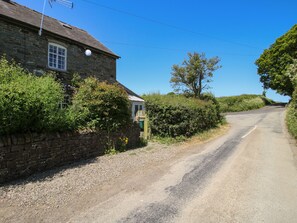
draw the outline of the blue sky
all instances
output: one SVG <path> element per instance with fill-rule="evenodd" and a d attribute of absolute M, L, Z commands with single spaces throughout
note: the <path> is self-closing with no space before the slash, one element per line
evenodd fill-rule
<path fill-rule="evenodd" d="M 279 37 L 288 31 L 297 22 L 297 0 L 291 0 L 276 1 L 272 0 L 227 0 L 223 1 L 219 0 L 202 1 L 196 0 L 152 0 L 148 1 L 140 0 L 73 0 L 74 8 L 70 9 L 55 2 L 52 8 L 47 3 L 45 14 L 77 27 L 84 29 L 122 58 L 117 61 L 117 79 L 129 88 L 139 94 L 155 92 L 166 93 L 172 91 L 169 81 L 171 76 L 171 68 L 173 64 L 180 64 L 187 56 L 187 52 L 205 52 L 207 57 L 217 56 L 221 58 L 222 68 L 215 72 L 211 91 L 217 96 L 239 95 L 245 93 L 262 94 L 262 89 L 254 62 L 260 56 L 264 49 L 269 47 Z M 14 0 L 19 3 L 37 11 L 42 11 L 43 0 Z M 283 97 L 269 90 L 267 96 L 278 101 L 287 101 L 289 97 Z"/>

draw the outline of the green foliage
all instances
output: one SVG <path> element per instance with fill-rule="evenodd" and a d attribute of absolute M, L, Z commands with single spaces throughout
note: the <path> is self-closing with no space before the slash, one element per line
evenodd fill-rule
<path fill-rule="evenodd" d="M 101 83 L 94 78 L 88 78 L 83 81 L 76 78 L 78 81 L 76 92 L 73 99 L 73 103 L 66 109 L 61 109 L 61 103 L 64 98 L 64 92 L 60 83 L 55 80 L 53 74 L 48 74 L 41 77 L 38 77 L 27 72 L 19 66 L 15 64 L 11 64 L 3 58 L 0 61 L 0 135 L 31 132 L 50 132 L 82 129 L 89 128 L 93 130 L 104 130 L 107 134 L 106 153 L 111 154 L 123 151 L 127 149 L 129 139 L 126 137 L 124 131 L 119 138 L 112 137 L 112 133 L 129 127 L 132 123 L 130 119 L 130 106 L 127 93 L 123 89 L 116 85 L 110 85 L 105 83 Z"/>
<path fill-rule="evenodd" d="M 148 145 L 148 140 L 145 139 L 141 137 L 139 143 L 138 147 L 139 146 L 140 147 L 144 147 Z"/>
<path fill-rule="evenodd" d="M 220 104 L 215 96 L 211 93 L 204 93 L 201 98 L 203 99 L 201 100 L 208 101 L 214 102 L 213 103 L 215 106 L 217 111 L 220 111 L 221 111 Z M 222 121 L 224 119 L 221 115 L 220 112 L 217 113 L 218 117 L 217 118 Z"/>
<path fill-rule="evenodd" d="M 67 128 L 68 123 L 66 118 L 65 111 L 59 108 L 59 104 L 63 99 L 64 95 L 61 85 L 52 78 L 53 77 L 47 76 L 37 77 L 25 71 L 19 66 L 14 63 L 11 64 L 5 59 L 1 57 L 0 64 L 0 135 L 5 134 L 21 133 L 30 131 L 35 132 L 56 131 Z"/>
<path fill-rule="evenodd" d="M 146 107 L 147 113 L 149 117 L 150 122 L 150 126 L 152 134 L 156 136 L 167 137 L 177 137 L 184 136 L 188 137 L 204 130 L 211 128 L 215 126 L 221 121 L 219 118 L 220 116 L 216 106 L 212 101 L 203 101 L 193 98 L 187 98 L 183 96 L 179 95 L 167 95 L 153 94 L 144 96 L 146 103 Z"/>
<path fill-rule="evenodd" d="M 95 78 L 91 77 L 86 79 L 81 83 L 79 88 L 73 98 L 72 104 L 70 108 L 70 116 L 74 119 L 74 123 L 82 128 L 87 127 L 92 129 L 96 129 L 105 130 L 109 132 L 114 131 L 130 123 L 130 106 L 127 93 L 120 87 L 116 85 L 113 85 L 102 82 L 100 82 Z"/>
<path fill-rule="evenodd" d="M 293 64 L 290 65 L 286 72 L 287 76 L 291 79 L 295 90 L 294 90 L 290 104 L 288 107 L 287 114 L 287 119 L 286 119 L 289 132 L 297 139 L 297 60 L 294 60 Z"/>
<path fill-rule="evenodd" d="M 249 95 L 245 94 L 243 95 L 237 96 L 221 97 L 217 98 L 218 101 L 220 105 L 220 108 L 221 112 L 235 112 L 244 111 L 262 108 L 266 105 L 269 105 L 275 102 L 267 98 L 260 95 Z"/>
<path fill-rule="evenodd" d="M 297 86 L 297 59 L 294 59 L 292 64 L 289 65 L 285 73 L 285 76 L 289 78 L 291 81 L 294 88 L 295 90 Z"/>
<path fill-rule="evenodd" d="M 275 90 L 279 93 L 285 95 L 292 96 L 293 90 L 294 90 L 292 81 L 289 76 L 285 74 L 289 65 L 292 64 L 294 59 L 297 59 L 297 25 L 295 25 L 284 35 L 277 39 L 275 43 L 270 46 L 270 48 L 265 50 L 260 57 L 256 62 L 256 64 L 258 67 L 258 73 L 260 76 L 260 81 L 263 83 L 264 89 L 270 88 Z"/>
<path fill-rule="evenodd" d="M 115 155 L 121 152 L 119 151 L 113 146 L 110 147 L 107 147 L 105 151 L 105 154 L 108 155 Z"/>
<path fill-rule="evenodd" d="M 60 104 L 64 99 L 64 93 L 61 84 L 55 80 L 52 74 L 45 75 L 41 77 L 38 77 L 25 71 L 19 66 L 15 64 L 11 64 L 3 58 L 0 61 L 0 135 L 29 132 L 47 132 L 56 131 L 75 130 L 81 128 L 89 128 L 101 130 L 106 130 L 108 134 L 130 124 L 130 106 L 127 94 L 123 89 L 115 85 L 111 85 L 104 83 L 100 83 L 94 78 L 88 78 L 83 81 L 79 80 L 78 89 L 74 96 L 72 105 L 67 109 L 62 109 Z"/>
<path fill-rule="evenodd" d="M 78 88 L 83 81 L 83 80 L 79 74 L 78 73 L 74 73 L 71 80 L 71 84 L 73 87 Z"/>
<path fill-rule="evenodd" d="M 218 63 L 220 62 L 220 58 L 216 57 L 209 59 L 207 59 L 204 53 L 199 54 L 195 52 L 192 54 L 188 52 L 188 60 L 184 60 L 181 66 L 177 65 L 173 65 L 172 70 L 172 76 L 170 81 L 175 91 L 178 92 L 193 94 L 195 98 L 201 98 L 201 92 L 209 88 L 208 84 L 213 76 L 213 72 L 221 67 Z"/>
<path fill-rule="evenodd" d="M 288 129 L 292 136 L 296 138 L 297 140 L 297 99 L 293 100 L 288 107 L 287 112 L 287 116 L 286 118 Z M 297 95 L 297 91 L 295 90 L 296 91 L 296 95 Z"/>

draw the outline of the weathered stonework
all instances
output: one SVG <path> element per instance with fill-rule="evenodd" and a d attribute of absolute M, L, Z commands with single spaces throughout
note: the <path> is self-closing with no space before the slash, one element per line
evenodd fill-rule
<path fill-rule="evenodd" d="M 58 43 L 66 47 L 67 49 L 67 72 L 55 71 L 59 74 L 59 78 L 65 83 L 69 84 L 73 74 L 78 73 L 84 78 L 88 76 L 94 76 L 102 81 L 115 82 L 116 78 L 116 58 L 92 48 L 92 54 L 89 58 L 85 54 L 85 50 L 89 47 L 80 44 L 44 31 L 40 37 L 38 34 L 38 30 L 31 27 L 20 26 L 0 19 L 0 56 L 5 54 L 7 59 L 13 59 L 23 67 L 36 74 L 39 75 L 44 72 L 49 70 L 56 71 L 48 67 L 48 46 L 49 42 Z"/>
<path fill-rule="evenodd" d="M 99 133 L 87 133 L 83 134 L 77 133 L 64 133 L 42 134 L 32 133 L 34 134 L 24 134 L 0 137 L 0 183 L 1 183 L 15 179 L 28 176 L 34 173 L 60 166 L 65 164 L 84 159 L 96 157 L 104 154 L 107 143 L 107 136 L 105 132 Z M 112 133 L 111 136 L 115 141 L 124 135 L 120 132 L 125 132 L 124 136 L 128 138 L 127 149 L 136 148 L 139 144 L 140 128 L 135 124 L 133 127 L 123 130 L 118 133 Z"/>

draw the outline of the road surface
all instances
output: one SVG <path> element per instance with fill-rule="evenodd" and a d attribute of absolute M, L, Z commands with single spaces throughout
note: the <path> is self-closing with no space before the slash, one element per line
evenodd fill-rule
<path fill-rule="evenodd" d="M 232 126 L 228 134 L 206 144 L 197 146 L 197 152 L 184 156 L 170 164 L 170 169 L 154 173 L 161 176 L 153 182 L 149 182 L 144 173 L 140 177 L 136 171 L 134 180 L 147 181 L 147 186 L 139 189 L 136 181 L 134 190 L 122 191 L 97 204 L 86 211 L 72 217 L 68 222 L 188 222 L 279 222 L 286 223 L 297 222 L 297 173 L 296 144 L 291 140 L 286 131 L 284 121 L 285 111 L 284 107 L 268 107 L 256 111 L 232 114 L 225 117 Z M 128 180 L 133 184 L 133 178 Z"/>

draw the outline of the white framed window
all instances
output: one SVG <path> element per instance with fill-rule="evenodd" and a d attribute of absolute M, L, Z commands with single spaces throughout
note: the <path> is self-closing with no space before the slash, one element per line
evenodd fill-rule
<path fill-rule="evenodd" d="M 48 67 L 54 69 L 65 71 L 66 71 L 67 67 L 67 49 L 64 47 L 55 43 L 49 43 L 48 46 Z"/>

